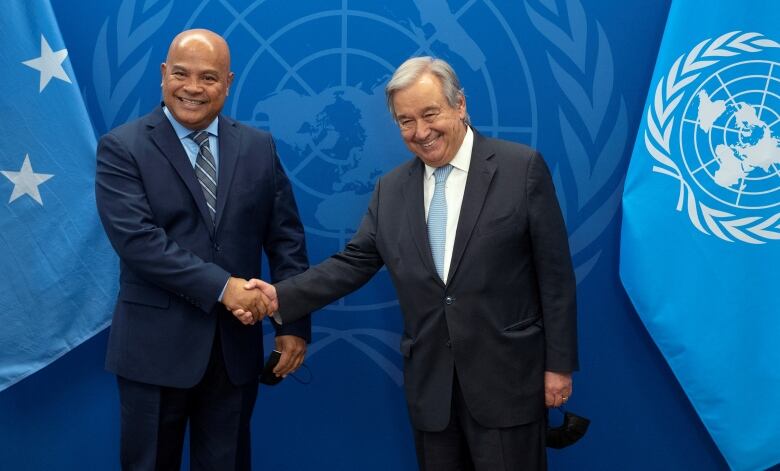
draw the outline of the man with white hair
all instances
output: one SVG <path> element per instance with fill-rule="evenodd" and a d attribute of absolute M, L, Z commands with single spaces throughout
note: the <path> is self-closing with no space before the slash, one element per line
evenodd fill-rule
<path fill-rule="evenodd" d="M 357 233 L 343 251 L 305 272 L 274 285 L 253 279 L 245 288 L 260 288 L 270 299 L 277 322 L 288 323 L 361 287 L 385 264 L 396 288 L 405 325 L 400 347 L 404 357 L 405 391 L 421 470 L 541 470 L 546 468 L 545 440 L 546 422 L 545 407 L 558 407 L 572 395 L 572 372 L 578 368 L 577 350 L 575 284 L 564 223 L 547 166 L 537 151 L 520 144 L 484 137 L 469 125 L 464 93 L 452 68 L 443 60 L 419 56 L 400 65 L 386 87 L 387 103 L 406 145 L 415 157 L 383 176 L 377 184 L 367 212 Z"/>

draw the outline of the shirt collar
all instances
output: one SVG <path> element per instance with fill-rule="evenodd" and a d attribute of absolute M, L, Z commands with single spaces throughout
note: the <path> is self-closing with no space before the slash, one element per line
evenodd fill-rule
<path fill-rule="evenodd" d="M 187 128 L 177 121 L 170 111 L 167 106 L 163 106 L 163 111 L 166 116 L 172 125 L 177 136 L 181 140 L 188 138 L 193 131 Z M 211 135 L 218 136 L 218 127 L 219 115 L 204 129 Z"/>
<path fill-rule="evenodd" d="M 455 168 L 468 173 L 473 147 L 474 134 L 470 127 L 467 126 L 467 130 L 461 146 L 453 158 L 449 163 L 451 165 Z M 425 164 L 425 178 L 427 179 L 431 178 L 436 168 Z"/>

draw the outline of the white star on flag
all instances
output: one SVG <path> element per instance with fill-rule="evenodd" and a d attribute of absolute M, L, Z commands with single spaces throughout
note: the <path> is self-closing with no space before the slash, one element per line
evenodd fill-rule
<path fill-rule="evenodd" d="M 8 203 L 12 202 L 24 194 L 28 195 L 41 205 L 43 204 L 38 186 L 52 177 L 52 174 L 34 173 L 29 160 L 29 154 L 26 154 L 21 168 L 19 172 L 7 171 L 0 172 L 14 184 L 14 188 Z"/>
<path fill-rule="evenodd" d="M 40 85 L 39 92 L 43 91 L 53 77 L 60 79 L 68 83 L 72 83 L 64 70 L 62 65 L 68 54 L 67 49 L 62 49 L 56 52 L 52 50 L 49 44 L 43 35 L 41 35 L 41 56 L 37 58 L 31 59 L 21 63 L 39 71 L 40 71 Z"/>

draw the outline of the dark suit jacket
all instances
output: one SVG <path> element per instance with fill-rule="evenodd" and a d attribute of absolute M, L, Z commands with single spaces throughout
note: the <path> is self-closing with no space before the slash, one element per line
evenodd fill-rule
<path fill-rule="evenodd" d="M 199 381 L 207 366 L 215 333 L 220 334 L 225 363 L 231 381 L 240 386 L 258 378 L 263 359 L 261 324 L 245 327 L 217 301 L 230 275 L 246 278 L 261 277 L 261 249 L 269 256 L 272 279 L 281 280 L 305 270 L 308 266 L 303 230 L 288 180 L 281 166 L 271 136 L 220 115 L 219 120 L 219 163 L 216 220 L 213 224 L 193 168 L 162 107 L 144 117 L 117 128 L 101 138 L 97 152 L 96 195 L 98 210 L 105 230 L 120 259 L 120 288 L 110 333 L 106 364 L 107 369 L 127 379 L 153 384 L 183 388 L 194 386 Z M 301 321 L 282 326 L 276 334 L 293 334 L 310 340 L 310 319 L 301 315 Z"/>
<path fill-rule="evenodd" d="M 406 396 L 413 427 L 422 431 L 440 431 L 448 425 L 455 369 L 470 413 L 481 425 L 493 428 L 515 426 L 540 419 L 544 412 L 543 371 L 569 372 L 577 369 L 575 282 L 568 248 L 567 235 L 547 166 L 539 154 L 526 146 L 476 135 L 446 287 L 436 273 L 428 241 L 423 202 L 424 164 L 418 159 L 406 162 L 380 179 L 359 230 L 344 251 L 305 272 L 277 285 L 282 322 L 292 321 L 357 289 L 386 263 L 396 289 L 404 319 L 404 331 L 400 347 L 404 358 Z"/>

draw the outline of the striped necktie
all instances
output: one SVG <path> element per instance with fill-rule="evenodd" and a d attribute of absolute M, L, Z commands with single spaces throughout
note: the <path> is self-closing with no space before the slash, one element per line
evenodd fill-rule
<path fill-rule="evenodd" d="M 433 174 L 435 181 L 435 187 L 429 208 L 427 225 L 430 245 L 434 263 L 437 271 L 441 279 L 444 280 L 444 260 L 446 240 L 447 212 L 447 207 L 445 191 L 446 184 L 446 180 L 453 169 L 453 165 L 448 164 L 436 169 Z"/>
<path fill-rule="evenodd" d="M 206 131 L 194 132 L 188 136 L 195 141 L 199 148 L 195 164 L 195 172 L 203 192 L 208 208 L 213 223 L 215 221 L 217 186 L 217 174 L 215 160 L 209 146 L 209 133 Z"/>

